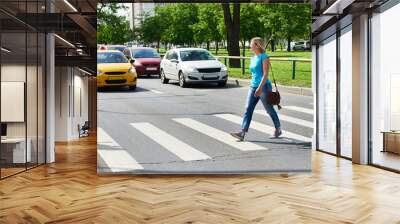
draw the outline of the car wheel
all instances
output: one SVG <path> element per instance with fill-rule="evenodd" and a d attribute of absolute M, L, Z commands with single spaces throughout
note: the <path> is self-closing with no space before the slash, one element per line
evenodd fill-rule
<path fill-rule="evenodd" d="M 129 86 L 129 90 L 132 91 L 134 91 L 136 89 L 136 85 L 132 85 L 134 86 Z"/>
<path fill-rule="evenodd" d="M 161 72 L 160 77 L 161 75 L 160 79 L 162 84 L 167 84 L 169 81 L 170 80 L 166 78 L 165 75 L 164 71 L 162 70 L 161 69 L 160 74 Z"/>
<path fill-rule="evenodd" d="M 186 88 L 186 82 L 184 76 L 184 75 L 181 70 L 179 73 L 179 83 L 180 87 L 184 88 L 185 86 Z"/>
<path fill-rule="evenodd" d="M 225 81 L 219 82 L 218 85 L 220 87 L 225 87 L 227 83 L 226 79 Z"/>

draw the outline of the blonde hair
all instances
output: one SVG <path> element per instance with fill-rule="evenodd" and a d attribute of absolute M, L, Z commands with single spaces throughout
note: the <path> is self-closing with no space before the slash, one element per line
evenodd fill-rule
<path fill-rule="evenodd" d="M 267 50 L 264 49 L 266 48 L 264 42 L 265 41 L 261 38 L 259 37 L 255 37 L 251 39 L 251 42 L 253 42 L 257 48 L 261 53 L 263 53 Z"/>

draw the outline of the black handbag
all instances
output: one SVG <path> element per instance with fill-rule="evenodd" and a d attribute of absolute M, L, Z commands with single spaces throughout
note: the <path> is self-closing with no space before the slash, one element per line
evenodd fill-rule
<path fill-rule="evenodd" d="M 274 90 L 268 90 L 267 95 L 267 99 L 269 104 L 273 105 L 277 105 L 277 106 L 279 110 L 283 107 L 280 106 L 281 97 L 277 87 L 276 82 L 274 75 L 272 71 L 272 67 L 270 62 L 269 65 L 271 73 L 272 78 L 274 83 L 275 88 L 275 92 Z"/>

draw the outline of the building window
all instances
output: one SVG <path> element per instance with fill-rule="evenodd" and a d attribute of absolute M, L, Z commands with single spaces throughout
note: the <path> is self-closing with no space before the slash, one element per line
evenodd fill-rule
<path fill-rule="evenodd" d="M 18 173 L 45 163 L 45 60 L 46 56 L 45 49 L 45 35 L 23 22 L 24 17 L 31 13 L 39 13 L 43 2 L 39 1 L 32 2 L 22 1 L 1 1 L 0 8 L 7 10 L 13 9 L 17 11 L 10 13 L 0 12 L 0 45 L 1 49 L 0 64 L 0 88 L 1 92 L 0 103 L 1 134 L 0 155 L 0 179 Z"/>
<path fill-rule="evenodd" d="M 371 158 L 373 164 L 397 170 L 400 170 L 400 102 L 399 98 L 400 94 L 400 69 L 398 57 L 400 50 L 400 45 L 397 43 L 400 38 L 400 34 L 396 28 L 400 19 L 400 4 L 399 4 L 379 14 L 375 14 L 371 19 L 371 92 L 370 103 L 371 129 L 372 151 Z"/>
<path fill-rule="evenodd" d="M 340 144 L 340 155 L 348 158 L 352 158 L 352 26 L 350 25 L 341 31 L 340 42 L 340 103 Z"/>
<path fill-rule="evenodd" d="M 331 153 L 336 153 L 336 108 L 336 78 L 337 74 L 336 69 L 336 35 L 331 36 L 331 37 L 319 44 L 317 58 L 318 56 L 318 103 L 318 115 L 318 149 L 324 151 Z"/>

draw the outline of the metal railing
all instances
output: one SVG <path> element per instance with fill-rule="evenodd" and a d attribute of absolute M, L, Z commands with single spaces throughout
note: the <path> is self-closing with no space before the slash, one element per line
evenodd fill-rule
<path fill-rule="evenodd" d="M 296 63 L 300 62 L 307 63 L 311 63 L 312 61 L 311 59 L 303 58 L 298 58 L 280 57 L 270 57 L 270 60 L 273 61 L 281 61 L 292 62 L 292 79 L 294 80 L 296 76 Z M 239 59 L 242 61 L 241 66 L 242 71 L 242 75 L 244 75 L 246 70 L 246 60 L 249 60 L 253 57 L 235 56 L 214 56 L 221 61 L 222 58 L 224 63 L 227 67 L 229 67 L 228 63 L 228 59 Z"/>

